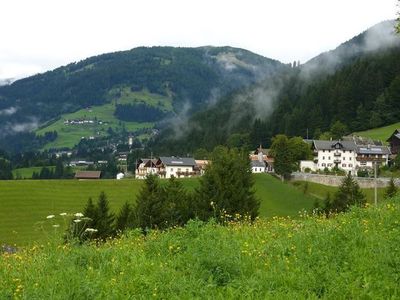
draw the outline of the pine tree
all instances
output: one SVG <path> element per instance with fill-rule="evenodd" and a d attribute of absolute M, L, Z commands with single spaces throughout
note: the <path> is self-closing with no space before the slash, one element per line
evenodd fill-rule
<path fill-rule="evenodd" d="M 366 201 L 366 197 L 362 192 L 357 182 L 353 178 L 350 173 L 343 179 L 343 180 L 341 185 L 338 190 L 335 194 L 330 207 L 326 210 L 337 212 L 344 212 L 348 210 L 352 205 L 361 206 L 365 205 Z"/>
<path fill-rule="evenodd" d="M 386 189 L 385 192 L 385 199 L 392 198 L 397 194 L 398 190 L 394 182 L 393 176 L 390 180 L 389 185 Z"/>
<path fill-rule="evenodd" d="M 134 209 L 134 213 L 136 226 L 140 227 L 144 230 L 152 228 L 157 228 L 162 221 L 162 216 L 161 216 L 163 204 L 160 195 L 160 187 L 158 177 L 154 175 L 148 175 L 145 180 L 144 184 L 137 197 L 136 205 Z"/>
<path fill-rule="evenodd" d="M 94 224 L 97 230 L 95 237 L 104 240 L 108 237 L 113 236 L 115 232 L 113 224 L 115 218 L 114 214 L 110 212 L 108 199 L 105 193 L 101 192 L 98 199 L 96 211 L 97 211 L 96 220 L 95 218 Z"/>
<path fill-rule="evenodd" d="M 57 160 L 54 172 L 54 178 L 57 179 L 63 178 L 64 174 L 64 167 L 63 163 L 61 159 Z"/>
<path fill-rule="evenodd" d="M 128 202 L 125 202 L 123 206 L 121 208 L 119 213 L 116 218 L 116 224 L 115 226 L 117 231 L 122 232 L 128 228 L 132 228 L 133 226 L 133 210 L 131 206 Z"/>
<path fill-rule="evenodd" d="M 167 185 L 161 190 L 161 195 L 163 206 L 162 218 L 165 222 L 165 226 L 169 227 L 177 225 L 184 225 L 189 219 L 193 217 L 192 213 L 189 207 L 189 194 L 185 190 L 181 182 L 172 177 L 169 180 Z"/>
<path fill-rule="evenodd" d="M 253 188 L 254 180 L 251 172 L 249 159 L 246 152 L 235 149 L 228 149 L 224 147 L 217 147 L 212 154 L 212 163 L 207 168 L 205 173 L 200 179 L 200 187 L 196 190 L 197 206 L 196 213 L 199 218 L 205 220 L 214 216 L 218 219 L 227 215 L 232 216 L 239 214 L 242 216 L 248 215 L 253 219 L 257 216 L 260 203 L 255 197 Z"/>

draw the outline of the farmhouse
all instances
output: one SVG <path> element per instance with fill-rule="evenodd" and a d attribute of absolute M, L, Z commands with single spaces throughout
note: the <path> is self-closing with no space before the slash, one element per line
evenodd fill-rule
<path fill-rule="evenodd" d="M 183 158 L 177 157 L 171 156 L 173 157 L 161 157 L 157 159 L 141 159 L 137 161 L 136 168 L 136 179 L 144 179 L 147 175 L 152 174 L 157 175 L 162 178 L 170 178 L 173 176 L 178 178 L 183 177 L 190 177 L 201 174 L 201 171 L 193 158 Z"/>
<path fill-rule="evenodd" d="M 342 141 L 341 140 L 335 141 L 314 140 L 312 143 L 312 148 L 314 155 L 314 159 L 311 161 L 300 161 L 300 168 L 303 172 L 307 169 L 313 171 L 329 169 L 330 170 L 334 168 L 341 169 L 356 176 L 358 170 L 368 169 L 372 169 L 375 163 L 382 165 L 387 165 L 390 153 L 388 147 L 380 145 L 370 145 L 372 144 L 363 145 L 357 144 L 354 140 Z"/>
<path fill-rule="evenodd" d="M 390 149 L 392 154 L 397 155 L 399 151 L 400 147 L 400 129 L 396 129 L 393 133 L 387 140 L 388 143 L 389 141 Z"/>
<path fill-rule="evenodd" d="M 100 179 L 101 175 L 101 171 L 78 171 L 77 173 L 76 171 L 75 178 L 78 179 Z"/>

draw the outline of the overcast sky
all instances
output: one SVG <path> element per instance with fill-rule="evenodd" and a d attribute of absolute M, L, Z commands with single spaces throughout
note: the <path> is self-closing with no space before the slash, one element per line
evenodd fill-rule
<path fill-rule="evenodd" d="M 297 60 L 304 62 L 323 51 L 330 50 L 380 21 L 396 18 L 397 0 L 249 0 L 243 1 L 229 0 L 145 0 L 139 1 L 129 0 L 0 0 L 0 78 L 20 77 L 41 72 L 95 55 L 114 51 L 125 50 L 140 46 L 181 46 L 190 47 L 208 45 L 220 46 L 225 45 L 244 48 L 259 54 L 285 62 Z"/>

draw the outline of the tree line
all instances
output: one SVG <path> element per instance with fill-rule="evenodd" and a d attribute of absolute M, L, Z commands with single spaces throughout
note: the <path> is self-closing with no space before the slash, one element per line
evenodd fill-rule
<path fill-rule="evenodd" d="M 96 204 L 89 198 L 83 213 L 85 219 L 78 222 L 74 219 L 66 233 L 82 240 L 91 239 L 98 239 L 103 240 L 131 228 L 140 228 L 144 233 L 152 229 L 165 229 L 186 224 L 190 219 L 197 218 L 204 221 L 214 218 L 216 222 L 223 223 L 231 220 L 246 219 L 253 220 L 257 217 L 260 204 L 254 193 L 254 180 L 251 172 L 250 163 L 247 152 L 218 146 L 211 154 L 212 162 L 207 168 L 204 175 L 200 179 L 200 185 L 192 192 L 185 190 L 180 181 L 174 178 L 169 179 L 164 185 L 155 175 L 147 176 L 135 202 L 124 204 L 117 215 L 110 212 L 106 193 L 101 193 Z"/>

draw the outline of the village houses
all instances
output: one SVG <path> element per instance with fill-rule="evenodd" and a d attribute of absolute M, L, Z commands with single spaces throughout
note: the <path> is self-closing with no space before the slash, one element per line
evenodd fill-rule
<path fill-rule="evenodd" d="M 186 177 L 186 178 L 195 176 L 201 174 L 200 169 L 193 158 L 187 157 L 183 158 L 177 157 L 171 156 L 173 157 L 161 157 L 157 159 L 138 159 L 136 166 L 136 179 L 144 179 L 147 175 L 152 174 L 158 175 L 161 178 L 168 178 L 175 177 L 177 178 Z"/>

